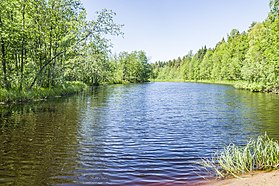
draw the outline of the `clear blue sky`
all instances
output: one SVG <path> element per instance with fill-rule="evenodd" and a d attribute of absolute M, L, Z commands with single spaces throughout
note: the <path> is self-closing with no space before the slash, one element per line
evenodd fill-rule
<path fill-rule="evenodd" d="M 125 25 L 122 31 L 125 33 L 124 38 L 120 37 L 111 39 L 114 45 L 113 53 L 117 53 L 123 51 L 144 50 L 151 59 L 152 62 L 159 60 L 164 61 L 186 55 L 191 49 L 195 52 L 204 45 L 208 47 L 213 47 L 234 28 L 242 32 L 247 30 L 253 21 L 261 22 L 267 17 L 269 10 L 269 0 L 81 0 L 87 11 L 88 15 L 88 19 L 94 18 L 95 12 L 104 8 L 112 10 L 116 13 L 115 22 Z"/>

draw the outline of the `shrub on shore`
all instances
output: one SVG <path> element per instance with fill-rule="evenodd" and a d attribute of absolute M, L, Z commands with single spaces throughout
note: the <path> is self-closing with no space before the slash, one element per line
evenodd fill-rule
<path fill-rule="evenodd" d="M 266 92 L 277 93 L 278 95 L 279 91 L 279 87 L 275 84 L 271 84 L 257 83 L 251 83 L 243 81 L 238 81 L 240 82 L 236 82 L 234 86 L 236 87 L 234 88 L 249 90 L 253 92 Z"/>

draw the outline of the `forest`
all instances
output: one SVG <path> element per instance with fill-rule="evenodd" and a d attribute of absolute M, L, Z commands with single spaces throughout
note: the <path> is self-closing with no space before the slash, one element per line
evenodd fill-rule
<path fill-rule="evenodd" d="M 112 11 L 105 9 L 96 13 L 95 20 L 87 20 L 85 9 L 79 0 L 6 0 L 0 2 L 0 72 L 0 98 L 4 98 L 13 94 L 17 97 L 21 97 L 29 92 L 36 92 L 46 90 L 51 90 L 67 86 L 72 86 L 84 84 L 90 85 L 98 85 L 104 83 L 144 82 L 148 80 L 151 70 L 145 52 L 141 51 L 127 52 L 122 52 L 112 57 L 110 50 L 113 45 L 107 37 L 108 35 L 119 36 L 123 35 L 121 29 L 123 25 L 114 23 L 114 17 L 116 14 Z"/>
<path fill-rule="evenodd" d="M 74 92 L 89 86 L 104 84 L 129 83 L 145 82 L 150 80 L 157 81 L 211 81 L 215 82 L 224 81 L 234 82 L 236 87 L 256 91 L 279 92 L 279 17 L 279 1 L 275 0 L 270 0 L 270 12 L 265 21 L 252 23 L 247 31 L 241 33 L 235 28 L 213 48 L 202 47 L 195 54 L 191 51 L 183 57 L 164 62 L 160 61 L 150 64 L 145 51 L 121 52 L 112 56 L 111 52 L 112 44 L 108 36 L 123 36 L 122 25 L 114 22 L 115 12 L 106 9 L 96 12 L 95 20 L 88 20 L 86 11 L 80 0 L 6 0 L 0 2 L 0 102 L 26 97 L 32 99 L 32 93 L 38 97 L 43 97 L 49 95 L 64 94 L 68 92 Z"/>
<path fill-rule="evenodd" d="M 278 0 L 270 0 L 270 11 L 268 17 L 262 22 L 253 22 L 249 27 L 248 31 L 240 33 L 237 29 L 232 29 L 228 35 L 219 42 L 218 42 L 214 48 L 208 48 L 204 46 L 195 53 L 195 54 L 191 51 L 183 57 L 164 62 L 160 60 L 152 65 L 152 79 L 155 81 L 195 81 L 224 82 L 233 82 L 237 88 L 241 88 L 248 89 L 252 91 L 275 92 L 279 93 L 279 17 L 279 4 Z"/>

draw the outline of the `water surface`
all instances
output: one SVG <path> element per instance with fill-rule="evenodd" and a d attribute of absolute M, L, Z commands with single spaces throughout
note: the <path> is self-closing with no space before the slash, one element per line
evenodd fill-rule
<path fill-rule="evenodd" d="M 230 143 L 244 144 L 249 138 L 258 136 L 266 131 L 272 137 L 279 140 L 279 96 L 260 93 L 251 93 L 247 91 L 237 90 L 230 86 L 220 85 L 188 83 L 147 83 L 143 84 L 120 85 L 95 88 L 91 93 L 56 99 L 43 102 L 19 106 L 1 107 L 0 114 L 0 185 L 125 185 L 186 185 L 202 181 L 210 176 L 194 163 L 202 158 L 210 157 L 212 153 Z"/>

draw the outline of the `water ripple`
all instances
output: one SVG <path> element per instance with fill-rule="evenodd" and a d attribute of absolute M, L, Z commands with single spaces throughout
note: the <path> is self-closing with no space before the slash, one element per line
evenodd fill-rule
<path fill-rule="evenodd" d="M 0 115 L 0 185 L 74 185 L 136 185 L 159 186 L 175 185 L 182 186 L 197 184 L 210 177 L 197 163 L 202 158 L 210 157 L 215 151 L 232 142 L 242 144 L 251 137 L 256 136 L 268 130 L 273 138 L 279 139 L 278 111 L 279 98 L 263 94 L 252 94 L 248 92 L 236 90 L 229 86 L 188 83 L 148 83 L 148 84 L 117 86 L 110 86 L 95 88 L 91 95 L 82 95 L 56 100 L 36 105 L 25 105 Z"/>

